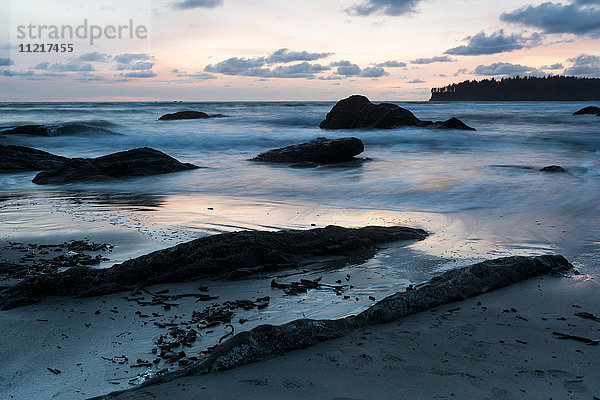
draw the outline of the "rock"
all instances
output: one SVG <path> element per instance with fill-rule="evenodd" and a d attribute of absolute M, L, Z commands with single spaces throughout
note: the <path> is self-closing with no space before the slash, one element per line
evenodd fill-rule
<path fill-rule="evenodd" d="M 216 347 L 206 359 L 195 362 L 182 370 L 170 372 L 144 382 L 141 386 L 124 391 L 116 392 L 100 398 L 105 399 L 120 398 L 119 394 L 126 392 L 132 395 L 127 398 L 142 396 L 145 387 L 163 383 L 184 376 L 194 376 L 228 370 L 248 364 L 271 358 L 288 352 L 306 348 L 323 342 L 341 337 L 356 329 L 361 329 L 378 324 L 391 323 L 401 318 L 454 302 L 466 299 L 544 274 L 562 273 L 574 268 L 562 255 L 546 255 L 534 257 L 524 257 L 518 256 L 495 259 L 449 271 L 409 291 L 399 292 L 389 296 L 371 306 L 361 313 L 338 319 L 315 320 L 309 319 L 300 319 L 278 326 L 268 324 L 260 325 L 248 331 L 241 332 Z"/>
<path fill-rule="evenodd" d="M 39 171 L 56 167 L 68 160 L 68 158 L 51 154 L 40 150 L 20 146 L 4 145 L 0 145 L 0 171 L 13 171 L 17 170 L 28 171 Z"/>
<path fill-rule="evenodd" d="M 192 111 L 182 111 L 180 112 L 172 113 L 163 115 L 158 119 L 159 121 L 164 120 L 176 120 L 197 119 L 203 119 L 210 118 L 210 116 L 204 112 Z M 217 116 L 222 117 L 220 114 Z"/>
<path fill-rule="evenodd" d="M 585 107 L 573 113 L 573 115 L 580 115 L 591 114 L 595 114 L 600 116 L 600 109 L 599 107 L 591 106 L 587 106 L 589 107 Z"/>
<path fill-rule="evenodd" d="M 320 129 L 349 129 L 364 128 L 389 129 L 401 126 L 414 126 L 453 129 L 475 130 L 456 118 L 452 118 L 446 121 L 434 123 L 430 121 L 423 121 L 418 119 L 411 111 L 389 103 L 373 104 L 367 97 L 359 95 L 354 95 L 339 101 L 327 115 L 325 120 L 321 122 Z"/>
<path fill-rule="evenodd" d="M 328 164 L 337 163 L 355 160 L 354 157 L 364 151 L 364 146 L 361 140 L 355 137 L 336 139 L 318 138 L 309 142 L 268 151 L 260 154 L 252 160 L 259 161 L 283 163 L 305 163 Z M 306 164 L 297 166 L 308 167 L 314 165 Z"/>
<path fill-rule="evenodd" d="M 19 304 L 18 297 L 36 298 L 42 296 L 54 295 L 80 297 L 103 295 L 161 283 L 178 282 L 199 278 L 228 279 L 244 277 L 261 272 L 269 272 L 293 268 L 306 268 L 306 262 L 320 257 L 333 256 L 356 257 L 359 251 L 367 257 L 375 255 L 377 244 L 405 240 L 423 240 L 428 234 L 424 230 L 401 227 L 381 227 L 373 226 L 356 229 L 328 226 L 328 227 L 301 231 L 297 230 L 275 232 L 257 231 L 244 231 L 208 236 L 129 260 L 106 269 L 95 269 L 87 267 L 76 267 L 60 273 L 50 273 L 25 279 L 0 294 L 0 306 L 5 308 L 12 304 Z"/>
<path fill-rule="evenodd" d="M 551 166 L 544 167 L 540 169 L 540 171 L 545 172 L 566 172 L 566 168 L 565 170 L 563 167 L 555 165 L 551 165 Z"/>
<path fill-rule="evenodd" d="M 346 129 L 367 128 L 388 129 L 399 126 L 414 126 L 419 124 L 420 120 L 410 111 L 393 104 L 383 103 L 376 105 L 371 102 L 367 97 L 359 95 L 353 95 L 346 99 L 340 100 L 327 115 L 325 120 L 321 122 L 320 129 Z"/>
<path fill-rule="evenodd" d="M 3 134 L 10 135 L 21 135 L 44 136 L 52 137 L 57 136 L 97 135 L 120 135 L 119 133 L 111 131 L 107 129 L 82 124 L 72 123 L 57 125 L 28 125 L 20 126 L 0 132 Z"/>
<path fill-rule="evenodd" d="M 103 180 L 113 178 L 120 178 L 153 175 L 189 170 L 199 168 L 191 164 L 184 164 L 161 152 L 150 148 L 145 147 L 112 154 L 92 159 L 77 158 L 68 160 L 59 166 L 38 173 L 32 181 L 37 184 L 61 184 L 74 182 Z"/>
<path fill-rule="evenodd" d="M 465 123 L 458 119 L 454 117 L 451 118 L 445 121 L 436 122 L 429 126 L 433 127 L 431 128 L 444 129 L 451 129 L 470 130 L 475 131 L 475 129 L 465 124 Z"/>

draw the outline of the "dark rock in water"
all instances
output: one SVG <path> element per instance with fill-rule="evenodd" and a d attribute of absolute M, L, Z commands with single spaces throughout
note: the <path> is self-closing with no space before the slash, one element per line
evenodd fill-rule
<path fill-rule="evenodd" d="M 350 161 L 354 160 L 354 157 L 364 151 L 364 146 L 361 140 L 357 138 L 352 137 L 337 139 L 318 138 L 309 142 L 268 151 L 260 154 L 252 160 L 259 161 L 285 163 L 302 163 L 307 162 L 321 164 L 329 164 Z"/>
<path fill-rule="evenodd" d="M 585 107 L 573 113 L 573 115 L 580 115 L 591 114 L 595 114 L 600 116 L 600 109 L 599 107 L 591 106 L 587 106 L 589 107 Z"/>
<path fill-rule="evenodd" d="M 343 129 L 370 128 L 387 129 L 399 126 L 414 126 L 419 124 L 420 120 L 410 111 L 393 104 L 383 103 L 377 105 L 372 103 L 367 97 L 359 95 L 354 95 L 339 101 L 327 115 L 325 120 L 321 122 L 320 129 Z"/>
<path fill-rule="evenodd" d="M 290 165 L 290 167 L 295 168 L 315 168 L 319 166 L 319 164 L 314 162 L 308 161 L 305 161 L 301 162 Z"/>
<path fill-rule="evenodd" d="M 449 129 L 470 130 L 475 131 L 475 129 L 465 124 L 465 123 L 458 119 L 454 117 L 451 118 L 445 121 L 436 122 L 431 125 L 432 128 L 443 129 Z"/>
<path fill-rule="evenodd" d="M 32 181 L 37 184 L 60 184 L 85 181 L 95 181 L 113 178 L 135 177 L 175 172 L 199 168 L 191 164 L 185 164 L 157 150 L 145 147 L 112 154 L 92 159 L 77 158 L 68 160 L 57 167 L 40 172 Z"/>
<path fill-rule="evenodd" d="M 28 171 L 39 171 L 57 167 L 69 159 L 39 150 L 20 146 L 4 145 L 0 145 L 0 171 L 13 171 L 17 170 Z"/>
<path fill-rule="evenodd" d="M 364 128 L 389 129 L 401 126 L 431 126 L 435 128 L 460 129 L 475 130 L 459 120 L 455 118 L 442 122 L 421 121 L 410 111 L 393 104 L 388 103 L 374 104 L 366 97 L 361 95 L 354 95 L 339 101 L 331 110 L 327 115 L 325 120 L 321 122 L 320 129 L 349 129 Z"/>
<path fill-rule="evenodd" d="M 120 135 L 119 133 L 106 129 L 83 124 L 69 123 L 68 124 L 56 125 L 26 125 L 17 127 L 1 132 L 2 134 L 13 135 L 21 135 L 44 136 L 52 137 L 55 136 L 66 136 L 89 135 Z"/>
<path fill-rule="evenodd" d="M 176 120 L 197 119 L 203 119 L 210 118 L 210 116 L 204 112 L 192 111 L 182 111 L 180 112 L 172 113 L 163 115 L 158 119 L 159 121 L 164 120 Z M 223 117 L 220 114 L 216 116 Z"/>
<path fill-rule="evenodd" d="M 561 255 L 546 255 L 534 257 L 509 257 L 486 261 L 446 272 L 411 290 L 396 293 L 378 302 L 361 313 L 343 318 L 322 320 L 300 319 L 278 326 L 264 324 L 240 333 L 215 348 L 208 358 L 188 366 L 183 370 L 176 371 L 148 380 L 138 387 L 126 390 L 132 398 L 144 392 L 145 387 L 169 381 L 184 376 L 191 376 L 228 370 L 244 365 L 270 358 L 344 336 L 353 330 L 375 325 L 389 323 L 410 315 L 425 311 L 432 308 L 473 297 L 531 278 L 545 274 L 564 273 L 574 267 Z M 125 391 L 120 391 L 102 397 L 102 399 L 117 398 Z"/>
<path fill-rule="evenodd" d="M 545 172 L 566 172 L 566 168 L 565 170 L 563 167 L 555 165 L 551 165 L 540 169 L 540 171 Z"/>
<path fill-rule="evenodd" d="M 0 306 L 6 309 L 12 304 L 19 304 L 18 298 L 24 296 L 28 298 L 52 295 L 83 297 L 108 294 L 143 286 L 202 278 L 215 278 L 228 279 L 248 276 L 255 273 L 305 267 L 306 262 L 325 256 L 355 256 L 360 252 L 374 255 L 377 244 L 403 240 L 423 240 L 428 234 L 424 230 L 400 227 L 367 227 L 356 229 L 328 226 L 329 227 L 300 231 L 283 231 L 277 232 L 243 231 L 204 237 L 130 260 L 107 269 L 95 269 L 84 267 L 73 268 L 61 273 L 53 273 L 27 278 L 0 294 Z"/>

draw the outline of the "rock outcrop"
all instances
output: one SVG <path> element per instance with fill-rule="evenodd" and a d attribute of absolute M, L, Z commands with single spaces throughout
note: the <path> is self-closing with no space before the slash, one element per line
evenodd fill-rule
<path fill-rule="evenodd" d="M 51 137 L 56 136 L 75 136 L 79 135 L 84 136 L 115 135 L 121 135 L 118 133 L 107 129 L 83 124 L 71 123 L 55 125 L 25 125 L 2 131 L 1 134 L 6 135 L 20 135 L 43 136 Z"/>
<path fill-rule="evenodd" d="M 25 279 L 0 294 L 0 305 L 4 310 L 41 300 L 42 296 L 52 295 L 82 297 L 108 294 L 132 289 L 141 285 L 145 286 L 203 278 L 228 279 L 246 276 L 257 273 L 304 267 L 310 261 L 322 256 L 356 256 L 357 252 L 366 253 L 371 256 L 375 253 L 377 244 L 405 240 L 423 240 L 428 233 L 420 229 L 397 227 L 367 227 L 356 229 L 328 226 L 328 227 L 301 231 L 295 230 L 275 232 L 253 231 L 243 231 L 205 237 L 145 255 L 105 269 L 96 269 L 85 267 L 72 268 L 64 272 L 41 275 Z"/>
<path fill-rule="evenodd" d="M 248 364 L 271 358 L 292 351 L 307 348 L 316 344 L 341 337 L 354 330 L 378 324 L 390 323 L 404 317 L 446 304 L 466 299 L 544 274 L 565 273 L 574 267 L 562 256 L 558 255 L 547 255 L 534 257 L 510 257 L 491 260 L 446 272 L 415 288 L 391 295 L 358 314 L 335 320 L 322 320 L 300 319 L 278 326 L 264 324 L 237 334 L 230 339 L 216 347 L 209 357 L 186 367 L 146 381 L 139 387 L 113 393 L 92 399 L 113 399 L 124 393 L 143 395 L 145 387 L 166 382 L 180 377 L 199 375 L 232 369 Z"/>
<path fill-rule="evenodd" d="M 210 116 L 204 112 L 192 111 L 183 111 L 179 112 L 166 114 L 162 116 L 158 119 L 159 121 L 168 120 L 176 120 L 199 119 L 203 119 L 210 118 Z"/>
<path fill-rule="evenodd" d="M 344 162 L 356 160 L 355 156 L 364 151 L 364 145 L 360 139 L 353 137 L 337 139 L 318 138 L 309 142 L 268 151 L 260 154 L 252 160 L 257 161 L 284 163 L 303 163 L 296 166 L 310 166 L 305 163 L 328 164 Z"/>
<path fill-rule="evenodd" d="M 550 165 L 552 166 L 547 166 L 540 169 L 540 171 L 545 172 L 566 172 L 566 168 L 565 170 L 563 167 L 555 165 Z"/>
<path fill-rule="evenodd" d="M 432 128 L 443 129 L 451 129 L 468 130 L 475 131 L 475 129 L 465 124 L 465 123 L 458 119 L 454 117 L 451 118 L 445 121 L 436 122 L 430 125 Z"/>
<path fill-rule="evenodd" d="M 600 107 L 590 106 L 586 107 L 585 107 L 573 113 L 573 115 L 577 115 L 594 114 L 600 116 Z"/>
<path fill-rule="evenodd" d="M 68 160 L 56 167 L 38 173 L 32 181 L 37 184 L 61 184 L 86 181 L 95 181 L 118 178 L 135 177 L 169 173 L 199 168 L 191 164 L 185 164 L 155 149 L 145 147 L 112 154 L 92 159 L 76 158 Z"/>
<path fill-rule="evenodd" d="M 68 158 L 51 154 L 43 151 L 22 146 L 0 145 L 0 171 L 39 171 L 57 167 L 69 159 Z"/>
<path fill-rule="evenodd" d="M 441 122 L 422 121 L 415 116 L 412 112 L 397 105 L 389 103 L 374 104 L 367 97 L 360 95 L 354 95 L 339 101 L 331 110 L 327 115 L 325 120 L 321 122 L 320 129 L 353 129 L 362 128 L 389 129 L 402 126 L 412 126 L 440 128 L 474 130 L 456 118 Z"/>

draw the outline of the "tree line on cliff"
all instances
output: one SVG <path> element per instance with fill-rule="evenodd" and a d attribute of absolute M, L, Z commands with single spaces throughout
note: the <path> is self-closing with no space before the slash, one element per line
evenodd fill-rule
<path fill-rule="evenodd" d="M 431 89 L 431 96 L 430 101 L 562 101 L 575 101 L 600 100 L 600 79 L 558 75 L 542 77 L 524 77 L 516 76 L 511 78 L 475 80 L 451 84 L 443 87 Z"/>

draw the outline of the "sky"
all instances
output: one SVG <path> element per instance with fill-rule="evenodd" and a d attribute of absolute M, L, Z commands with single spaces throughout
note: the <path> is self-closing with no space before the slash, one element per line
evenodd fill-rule
<path fill-rule="evenodd" d="M 98 0 L 90 3 L 77 0 L 0 0 L 0 101 L 145 101 L 312 100 L 337 100 L 352 94 L 364 94 L 375 100 L 428 100 L 431 88 L 466 80 L 522 76 L 567 75 L 600 77 L 600 0 L 542 1 L 520 0 L 288 0 Z"/>

